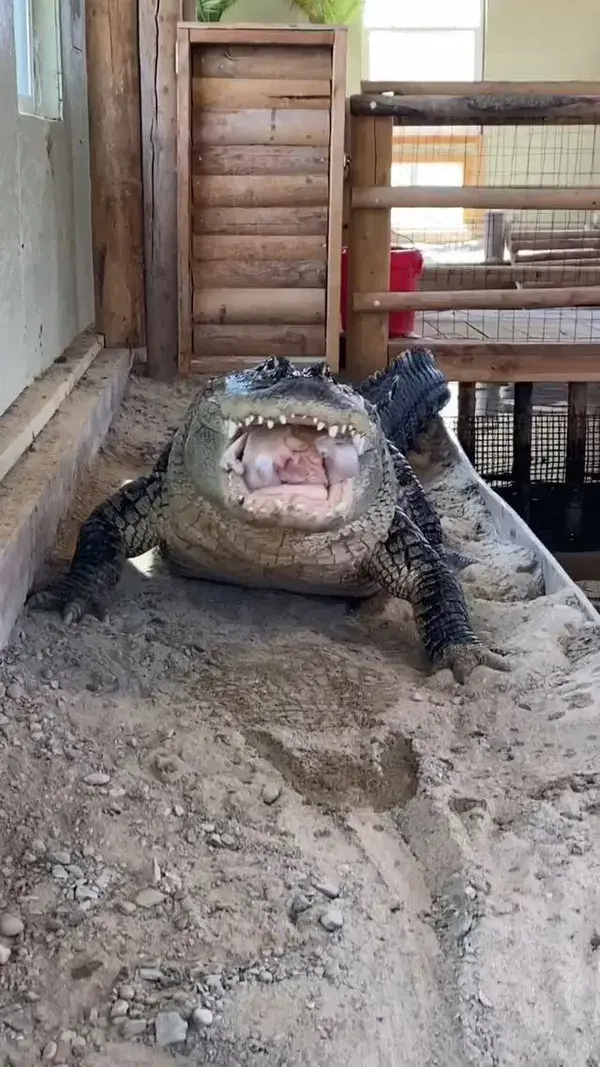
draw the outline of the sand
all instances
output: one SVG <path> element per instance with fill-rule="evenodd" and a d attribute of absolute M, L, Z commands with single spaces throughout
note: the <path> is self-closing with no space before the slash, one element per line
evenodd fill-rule
<path fill-rule="evenodd" d="M 414 466 L 427 477 L 452 544 L 476 560 L 462 575 L 476 629 L 485 641 L 511 653 L 510 675 L 479 668 L 463 687 L 446 671 L 430 674 L 407 605 L 377 598 L 354 613 L 342 602 L 248 591 L 175 579 L 152 555 L 129 564 L 106 623 L 89 618 L 70 632 L 54 616 L 22 613 L 12 645 L 0 657 L 0 913 L 22 918 L 23 934 L 0 936 L 0 976 L 0 1064 L 27 1067 L 39 1062 L 105 1067 L 168 1067 L 171 1063 L 273 1067 L 599 1067 L 600 819 L 599 632 L 566 593 L 544 596 L 535 562 L 527 552 L 497 540 L 487 513 L 460 472 L 435 466 L 431 441 Z M 65 566 L 80 523 L 95 503 L 149 466 L 190 400 L 190 385 L 162 386 L 133 378 L 105 449 L 85 479 L 53 552 L 52 567 Z M 172 1011 L 184 1018 L 184 1043 L 156 1047 L 154 1020 Z"/>

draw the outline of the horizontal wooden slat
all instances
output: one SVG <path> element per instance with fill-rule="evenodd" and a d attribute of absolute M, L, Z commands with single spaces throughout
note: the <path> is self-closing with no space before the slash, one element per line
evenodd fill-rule
<path fill-rule="evenodd" d="M 195 288 L 252 288 L 256 289 L 269 288 L 323 288 L 326 280 L 326 264 L 313 261 L 269 261 L 265 260 L 245 261 L 240 258 L 193 264 L 193 284 Z"/>
<path fill-rule="evenodd" d="M 564 263 L 590 260 L 593 261 L 600 259 L 600 250 L 593 248 L 570 248 L 566 249 L 558 249 L 536 250 L 524 252 L 517 252 L 515 256 L 515 261 L 517 265 L 526 264 L 534 265 L 539 262 L 557 262 Z"/>
<path fill-rule="evenodd" d="M 263 23 L 240 23 L 225 25 L 212 24 L 204 26 L 194 23 L 184 23 L 181 28 L 188 30 L 190 44 L 221 44 L 229 46 L 238 45 L 261 45 L 261 35 L 265 44 L 270 46 L 315 47 L 333 46 L 335 35 L 334 30 L 326 30 L 317 26 L 290 24 L 288 28 L 268 27 Z"/>
<path fill-rule="evenodd" d="M 507 188 L 476 186 L 451 187 L 421 186 L 395 186 L 389 187 L 366 186 L 355 188 L 352 193 L 352 208 L 388 209 L 393 208 L 452 208 L 518 210 L 552 209 L 593 210 L 600 210 L 600 188 L 516 187 Z"/>
<path fill-rule="evenodd" d="M 332 57 L 331 47 L 313 47 L 271 46 L 266 45 L 209 45 L 195 50 L 193 61 L 193 77 L 233 78 L 248 79 L 331 79 Z"/>
<path fill-rule="evenodd" d="M 352 115 L 393 118 L 395 124 L 406 126 L 427 126 L 478 125 L 489 126 L 512 125 L 597 125 L 600 121 L 600 95 L 517 94 L 513 92 L 505 94 L 482 93 L 472 85 L 470 92 L 462 96 L 450 95 L 432 96 L 389 96 L 370 94 L 354 95 L 350 97 L 350 108 Z"/>
<path fill-rule="evenodd" d="M 329 153 L 327 146 L 314 147 L 271 145 L 227 146 L 219 145 L 207 145 L 192 151 L 192 173 L 210 175 L 324 175 L 328 173 Z"/>
<path fill-rule="evenodd" d="M 235 208 L 254 207 L 272 208 L 327 205 L 328 199 L 328 176 L 299 175 L 295 176 L 220 176 L 208 175 L 194 177 L 193 182 L 193 202 L 196 207 L 231 207 Z"/>
<path fill-rule="evenodd" d="M 421 277 L 420 286 L 421 290 L 466 289 L 487 289 L 502 288 L 517 282 L 526 286 L 567 286 L 600 285 L 600 267 L 543 265 L 490 266 L 465 264 L 464 266 L 446 267 L 426 267 Z"/>
<path fill-rule="evenodd" d="M 259 291 L 251 289 L 208 289 L 195 291 L 193 295 L 193 320 L 198 323 L 214 324 L 263 325 L 297 324 L 318 325 L 325 322 L 325 291 L 321 289 L 288 290 L 284 289 L 264 289 Z"/>
<path fill-rule="evenodd" d="M 228 78 L 199 78 L 192 81 L 192 106 L 204 110 L 230 111 L 242 108 L 249 109 L 307 109 L 324 110 L 330 106 L 331 85 L 327 80 L 288 80 L 272 79 L 268 80 L 250 79 L 241 80 Z"/>
<path fill-rule="evenodd" d="M 288 110 L 284 109 L 276 110 L 261 109 L 257 110 L 242 110 L 235 112 L 193 111 L 193 147 L 201 145 L 257 145 L 329 146 L 330 126 L 329 112 L 308 109 Z"/>
<path fill-rule="evenodd" d="M 576 231 L 547 229 L 545 230 L 516 232 L 512 230 L 509 235 L 510 244 L 513 249 L 524 248 L 531 250 L 536 249 L 600 247 L 600 229 L 596 231 Z"/>
<path fill-rule="evenodd" d="M 242 235 L 204 235 L 194 237 L 193 244 L 193 259 L 200 262 L 224 260 L 231 261 L 237 259 L 244 261 L 279 261 L 312 260 L 321 264 L 325 262 L 327 254 L 327 242 L 324 236 L 294 236 L 293 240 L 286 236 Z"/>
<path fill-rule="evenodd" d="M 411 338 L 397 339 L 389 345 L 388 354 L 390 360 L 415 344 L 422 344 L 431 350 L 448 381 L 458 382 L 503 383 L 514 382 L 587 382 L 600 381 L 600 343 L 527 343 L 519 344 L 502 342 L 452 341 L 433 338 Z"/>
<path fill-rule="evenodd" d="M 405 310 L 427 311 L 491 309 L 523 310 L 541 308 L 584 307 L 600 307 L 600 286 L 564 287 L 511 290 L 471 290 L 415 292 L 359 293 L 353 295 L 353 307 L 356 312 L 374 312 Z"/>
<path fill-rule="evenodd" d="M 302 208 L 196 208 L 193 212 L 193 233 L 229 234 L 284 235 L 292 237 L 296 235 L 323 235 L 327 233 L 327 208 Z"/>
<path fill-rule="evenodd" d="M 424 95 L 441 96 L 466 95 L 470 96 L 481 93 L 508 94 L 529 94 L 578 95 L 600 94 L 600 82 L 586 81 L 531 82 L 523 81 L 438 82 L 382 81 L 361 81 L 361 92 L 365 94 L 379 94 L 389 92 L 403 96 Z"/>
<path fill-rule="evenodd" d="M 197 360 L 206 357 L 245 357 L 252 362 L 273 355 L 289 357 L 321 358 L 325 353 L 325 331 L 323 326 L 288 325 L 266 326 L 246 325 L 242 326 L 220 325 L 203 325 L 194 327 L 194 352 L 193 359 Z"/>

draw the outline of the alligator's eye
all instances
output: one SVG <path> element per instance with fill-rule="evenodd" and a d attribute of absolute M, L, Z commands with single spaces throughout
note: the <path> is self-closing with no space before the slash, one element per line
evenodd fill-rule
<path fill-rule="evenodd" d="M 326 361 L 320 361 L 307 367 L 304 371 L 304 376 L 311 378 L 328 379 L 332 378 L 330 367 Z"/>

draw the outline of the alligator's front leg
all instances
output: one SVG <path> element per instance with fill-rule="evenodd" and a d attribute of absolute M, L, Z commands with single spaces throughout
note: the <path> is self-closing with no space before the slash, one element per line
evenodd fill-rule
<path fill-rule="evenodd" d="M 88 612 L 102 619 L 105 615 L 108 596 L 118 584 L 126 559 L 135 557 L 157 546 L 160 540 L 158 521 L 163 489 L 163 471 L 159 462 L 153 472 L 127 485 L 96 508 L 82 526 L 69 572 L 52 583 L 45 589 L 30 596 L 28 603 L 34 610 L 59 610 L 66 625 L 78 621 Z"/>
<path fill-rule="evenodd" d="M 466 603 L 460 586 L 445 560 L 430 544 L 412 520 L 401 509 L 397 509 L 387 542 L 379 547 L 369 563 L 369 572 L 387 593 L 410 602 L 420 634 L 429 657 L 437 665 L 450 668 L 458 682 L 464 682 L 476 665 L 484 665 L 499 670 L 510 670 L 509 665 L 501 656 L 485 648 L 479 641 L 470 627 Z"/>

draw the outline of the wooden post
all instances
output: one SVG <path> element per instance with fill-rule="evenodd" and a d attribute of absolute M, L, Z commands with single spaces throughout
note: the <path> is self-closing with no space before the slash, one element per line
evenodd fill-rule
<path fill-rule="evenodd" d="M 485 263 L 503 263 L 505 258 L 506 228 L 506 223 L 505 214 L 500 211 L 487 211 L 484 217 L 484 235 L 483 239 Z"/>
<path fill-rule="evenodd" d="M 473 463 L 475 458 L 475 423 L 476 401 L 476 383 L 459 383 L 458 396 L 458 416 L 457 435 L 460 443 L 469 460 Z"/>
<path fill-rule="evenodd" d="M 565 479 L 567 492 L 565 519 L 567 531 L 571 537 L 577 537 L 581 533 L 583 513 L 582 504 L 582 495 L 585 471 L 587 397 L 587 384 L 570 382 L 568 386 L 567 442 Z"/>
<path fill-rule="evenodd" d="M 348 290 L 346 360 L 346 370 L 350 380 L 359 380 L 387 365 L 387 350 L 389 338 L 389 316 L 387 312 L 364 314 L 356 313 L 353 308 L 353 294 L 372 291 L 377 285 L 380 290 L 389 290 L 391 241 L 391 212 L 387 210 L 359 209 L 351 208 L 348 254 Z M 391 180 L 393 125 L 393 119 L 378 119 L 367 116 L 351 116 L 351 131 L 350 181 L 353 188 L 364 185 L 387 187 Z"/>
<path fill-rule="evenodd" d="M 143 0 L 139 5 L 139 25 L 145 244 L 145 284 L 147 327 L 147 368 L 150 377 L 168 381 L 177 374 L 178 326 L 177 248 L 177 93 L 175 69 L 177 22 L 180 16 L 181 0 Z"/>
<path fill-rule="evenodd" d="M 528 522 L 530 511 L 530 498 L 532 443 L 532 401 L 533 387 L 532 383 L 515 383 L 514 390 L 513 429 L 513 455 L 512 476 L 515 489 L 519 492 L 523 518 Z"/>
<path fill-rule="evenodd" d="M 144 345 L 145 327 L 144 301 L 143 220 L 137 4 L 113 0 L 90 0 L 86 6 L 86 41 L 90 151 L 92 233 L 95 294 L 95 328 L 105 336 L 105 345 L 116 347 L 138 347 Z"/>

